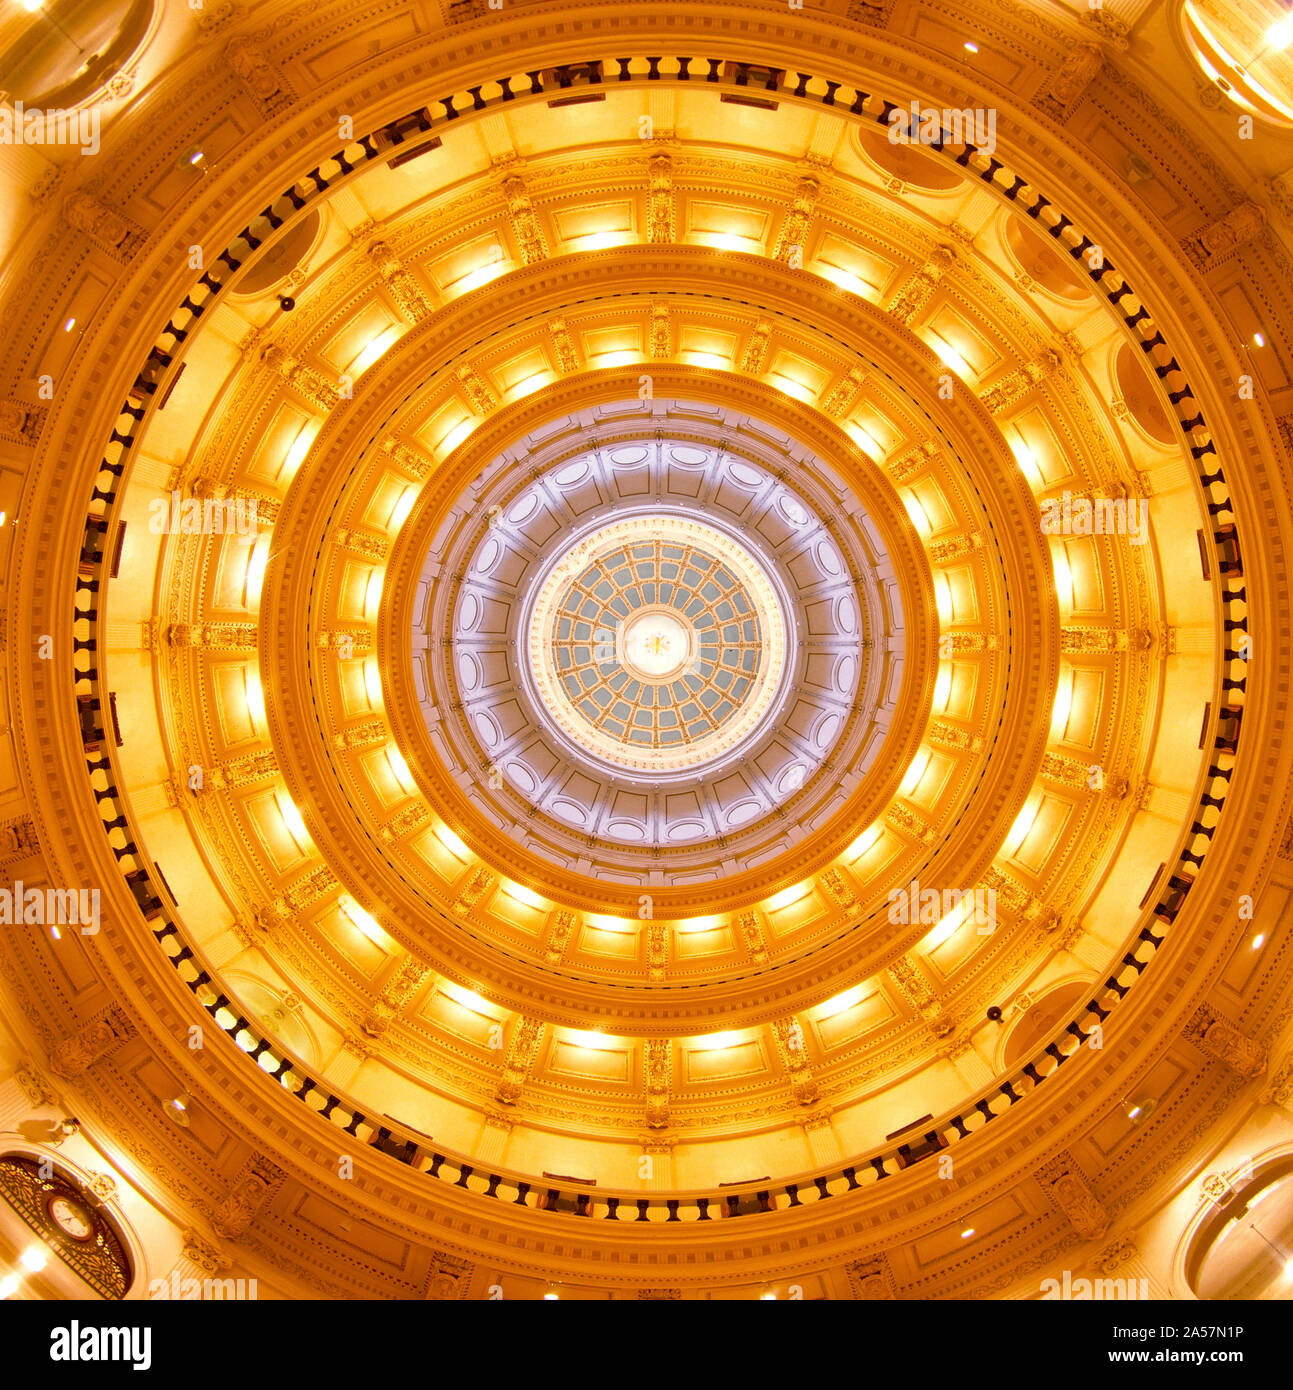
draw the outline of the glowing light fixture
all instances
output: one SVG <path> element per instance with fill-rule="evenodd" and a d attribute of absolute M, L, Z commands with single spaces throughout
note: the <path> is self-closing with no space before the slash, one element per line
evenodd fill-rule
<path fill-rule="evenodd" d="M 355 378 L 359 377 L 391 347 L 398 338 L 400 331 L 397 326 L 390 326 L 371 340 L 351 364 L 350 371 Z"/>
<path fill-rule="evenodd" d="M 446 980 L 441 983 L 441 991 L 447 996 L 466 1009 L 479 1013 L 487 1013 L 490 1009 L 489 1002 L 473 990 L 460 986 L 453 982 Z"/>
<path fill-rule="evenodd" d="M 902 795 L 906 796 L 912 793 L 923 777 L 930 763 L 932 755 L 931 750 L 922 747 L 918 750 L 900 784 L 899 790 Z"/>
<path fill-rule="evenodd" d="M 1263 334 L 1259 331 L 1254 333 L 1253 338 L 1253 345 L 1260 348 L 1265 346 L 1266 340 Z"/>
<path fill-rule="evenodd" d="M 19 1279 L 15 1276 L 11 1274 L 0 1280 L 0 1300 L 10 1299 L 19 1287 Z"/>
<path fill-rule="evenodd" d="M 416 500 L 418 490 L 410 485 L 401 495 L 391 513 L 389 523 L 389 529 L 394 532 L 399 530 L 410 513 Z"/>
<path fill-rule="evenodd" d="M 248 715 L 253 724 L 260 728 L 264 727 L 266 720 L 266 710 L 262 683 L 257 673 L 249 668 L 244 672 L 244 698 Z"/>
<path fill-rule="evenodd" d="M 1057 685 L 1050 729 L 1050 735 L 1052 739 L 1064 738 L 1072 708 L 1074 688 L 1074 673 L 1070 667 L 1062 671 Z"/>
<path fill-rule="evenodd" d="M 355 927 L 367 938 L 376 945 L 385 946 L 388 940 L 384 932 L 374 918 L 350 897 L 343 897 L 340 903 L 341 909 Z"/>
<path fill-rule="evenodd" d="M 724 1050 L 737 1046 L 746 1041 L 746 1035 L 738 1031 L 727 1031 L 712 1034 L 697 1038 L 692 1041 L 692 1049 L 698 1051 L 709 1051 Z"/>
<path fill-rule="evenodd" d="M 47 1253 L 43 1247 L 32 1245 L 25 1248 L 20 1257 L 21 1262 L 26 1269 L 33 1272 L 39 1272 L 47 1265 Z"/>
<path fill-rule="evenodd" d="M 435 833 L 447 849 L 459 857 L 464 857 L 467 853 L 467 847 L 460 837 L 448 827 L 442 824 L 436 828 Z"/>
<path fill-rule="evenodd" d="M 307 454 L 319 427 L 317 422 L 306 422 L 297 434 L 290 448 L 284 463 L 284 472 L 289 478 L 295 474 Z"/>
<path fill-rule="evenodd" d="M 883 833 L 883 826 L 878 822 L 869 827 L 851 844 L 845 852 L 845 859 L 854 860 L 861 857 L 870 851 L 881 840 Z"/>
<path fill-rule="evenodd" d="M 1267 46 L 1280 52 L 1293 43 L 1293 15 L 1279 21 L 1266 31 L 1265 40 Z"/>
<path fill-rule="evenodd" d="M 284 789 L 279 789 L 275 794 L 275 802 L 290 834 L 297 843 L 298 847 L 305 851 L 312 847 L 312 842 L 300 811 L 291 797 Z"/>
<path fill-rule="evenodd" d="M 1042 803 L 1042 793 L 1034 791 L 1029 797 L 1004 840 L 1002 850 L 1004 856 L 1009 857 L 1016 853 L 1027 837 L 1038 817 Z"/>
<path fill-rule="evenodd" d="M 1260 949 L 1264 944 L 1266 939 L 1264 933 L 1258 933 L 1253 939 L 1251 945 L 1254 950 Z"/>
<path fill-rule="evenodd" d="M 595 366 L 598 369 L 617 368 L 642 361 L 640 352 L 622 350 L 600 354 L 596 357 Z"/>

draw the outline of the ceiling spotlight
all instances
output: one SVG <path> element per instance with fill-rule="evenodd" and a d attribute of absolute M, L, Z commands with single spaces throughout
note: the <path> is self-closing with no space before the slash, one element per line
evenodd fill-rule
<path fill-rule="evenodd" d="M 22 0 L 24 10 L 28 13 L 35 13 L 42 9 L 44 0 Z"/>
<path fill-rule="evenodd" d="M 76 321 L 75 317 L 69 317 L 63 325 L 63 332 L 70 332 L 75 327 Z"/>
<path fill-rule="evenodd" d="M 177 1123 L 184 1127 L 190 1127 L 190 1116 L 189 1111 L 193 1098 L 184 1092 L 165 1102 L 164 1108 L 169 1117 Z"/>
<path fill-rule="evenodd" d="M 559 1301 L 559 1295 L 555 1292 L 549 1292 L 544 1294 L 544 1301 Z"/>
<path fill-rule="evenodd" d="M 966 41 L 964 44 L 964 50 L 971 54 L 977 54 L 979 51 L 979 46 L 974 41 Z"/>
<path fill-rule="evenodd" d="M 1265 39 L 1268 46 L 1281 52 L 1293 42 L 1293 15 L 1276 23 L 1265 33 Z"/>
<path fill-rule="evenodd" d="M 976 1228 L 970 1227 L 963 1230 L 960 1234 L 960 1238 L 964 1240 L 974 1236 Z"/>
<path fill-rule="evenodd" d="M 47 1253 L 42 1246 L 33 1245 L 28 1247 L 22 1252 L 20 1259 L 25 1268 L 33 1272 L 38 1272 L 44 1268 L 47 1262 Z"/>
<path fill-rule="evenodd" d="M 178 168 L 198 168 L 204 174 L 209 171 L 204 151 L 197 147 L 191 147 L 182 154 L 177 164 Z"/>
<path fill-rule="evenodd" d="M 1156 1108 L 1158 1102 L 1154 1097 L 1134 1101 L 1124 1100 L 1124 1112 L 1133 1124 L 1141 1123 L 1151 1115 Z"/>
<path fill-rule="evenodd" d="M 1260 348 L 1265 346 L 1266 340 L 1263 334 L 1260 331 L 1253 334 L 1253 345 Z"/>

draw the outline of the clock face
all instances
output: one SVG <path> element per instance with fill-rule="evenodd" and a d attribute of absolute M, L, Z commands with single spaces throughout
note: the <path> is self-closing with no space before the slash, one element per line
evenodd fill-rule
<path fill-rule="evenodd" d="M 76 1241 L 87 1241 L 94 1236 L 94 1225 L 90 1214 L 77 1202 L 64 1196 L 55 1196 L 47 1203 L 47 1212 L 50 1218 L 63 1234 Z"/>

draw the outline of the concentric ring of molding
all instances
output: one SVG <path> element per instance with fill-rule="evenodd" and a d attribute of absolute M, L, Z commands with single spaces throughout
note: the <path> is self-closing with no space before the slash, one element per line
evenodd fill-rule
<path fill-rule="evenodd" d="M 787 662 L 788 612 L 769 570 L 731 536 L 709 523 L 648 507 L 567 542 L 552 568 L 542 573 L 516 631 L 523 634 L 536 696 L 571 744 L 607 764 L 650 780 L 653 773 L 716 774 L 774 719 Z M 735 587 L 757 627 L 759 646 L 751 687 L 727 718 L 690 745 L 675 752 L 660 747 L 636 754 L 626 740 L 605 735 L 587 715 L 572 708 L 552 652 L 556 644 L 555 623 L 566 607 L 573 581 L 610 547 L 631 544 L 638 536 L 677 547 L 689 545 L 735 572 Z M 628 636 L 619 632 L 612 640 L 612 653 L 625 673 L 647 682 L 649 674 L 632 670 L 623 646 Z M 695 633 L 676 623 L 685 646 L 677 670 L 696 661 L 698 639 Z M 455 637 L 464 632 L 460 611 Z M 484 573 L 486 568 L 478 561 L 473 572 Z"/>

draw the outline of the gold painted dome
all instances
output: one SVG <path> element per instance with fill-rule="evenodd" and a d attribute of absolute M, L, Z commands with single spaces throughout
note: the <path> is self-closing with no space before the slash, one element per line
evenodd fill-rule
<path fill-rule="evenodd" d="M 1268 1285 L 1198 1194 L 1277 1192 L 1293 1147 L 1288 1078 L 1293 744 L 1281 733 L 1289 664 L 1290 196 L 1293 144 L 1274 120 L 1259 150 L 1227 146 L 1212 96 L 1185 122 L 1205 5 L 1169 6 L 1142 24 L 1034 4 L 973 10 L 973 33 L 936 4 L 630 6 L 465 3 L 383 12 L 345 0 L 296 9 L 273 3 L 123 25 L 119 70 L 73 95 L 102 122 L 100 155 L 14 148 L 0 432 L 9 711 L 5 864 L 58 912 L 94 887 L 93 923 L 40 920 L 0 941 L 0 1104 L 74 1114 L 118 1172 L 123 1238 L 257 1278 L 286 1297 L 592 1297 L 1035 1298 L 1055 1270 L 1134 1268 L 1166 1295 Z M 893 138 L 911 105 L 933 110 L 932 137 Z"/>

